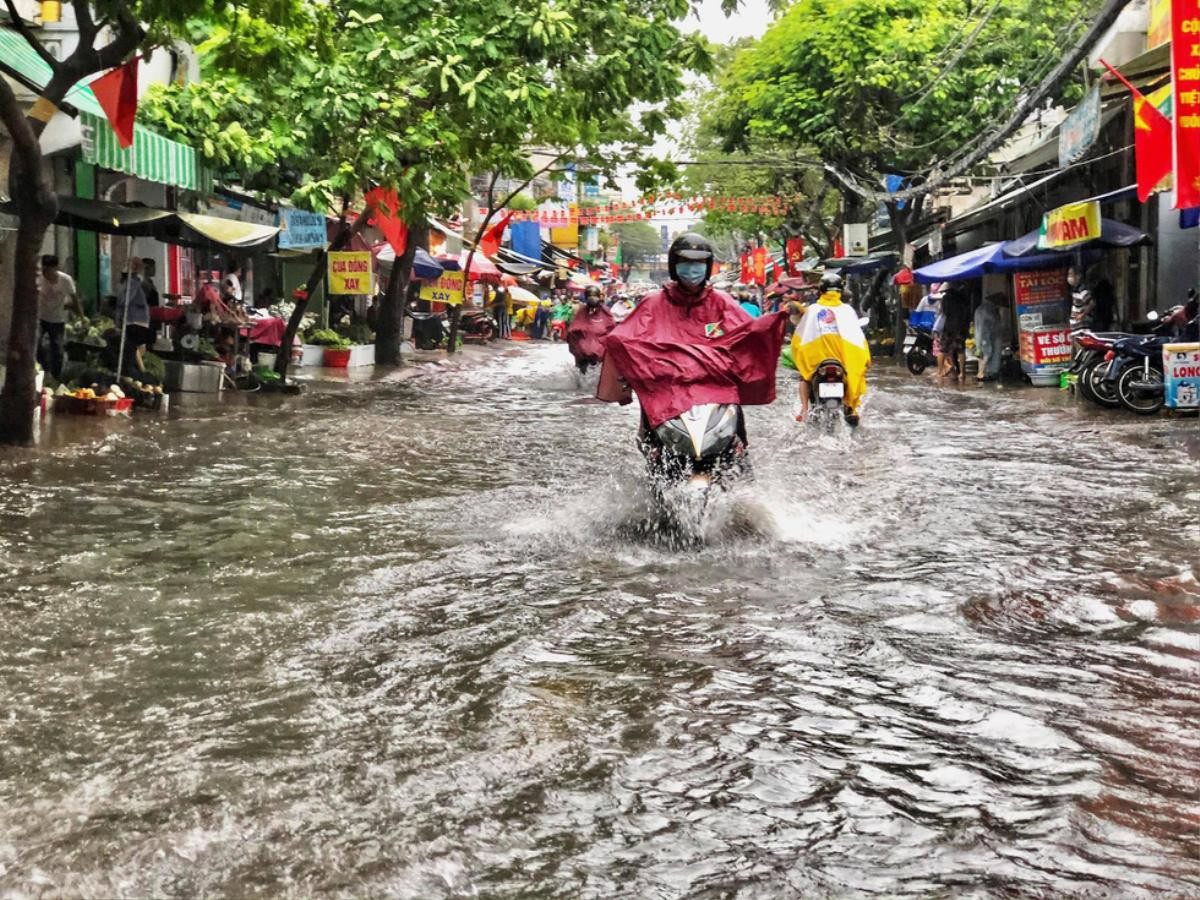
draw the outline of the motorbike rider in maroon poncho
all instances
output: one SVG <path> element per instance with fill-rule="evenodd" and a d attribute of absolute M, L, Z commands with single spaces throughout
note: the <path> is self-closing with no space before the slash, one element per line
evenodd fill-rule
<path fill-rule="evenodd" d="M 602 361 L 604 354 L 603 339 L 615 328 L 615 322 L 609 309 L 604 305 L 602 294 L 598 286 L 589 286 L 586 290 L 583 304 L 579 307 L 566 331 L 568 347 L 580 372 L 586 372 L 589 367 Z"/>
<path fill-rule="evenodd" d="M 605 355 L 597 395 L 601 401 L 630 403 L 635 392 L 643 410 L 643 426 L 652 429 L 700 404 L 762 405 L 775 400 L 775 377 L 787 319 L 783 314 L 770 314 L 754 320 L 727 294 L 710 286 L 715 253 L 704 236 L 686 232 L 672 243 L 668 258 L 671 281 L 661 290 L 646 296 L 638 307 L 604 339 Z"/>

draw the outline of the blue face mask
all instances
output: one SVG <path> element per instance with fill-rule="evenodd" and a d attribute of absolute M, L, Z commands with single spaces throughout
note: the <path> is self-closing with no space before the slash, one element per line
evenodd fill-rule
<path fill-rule="evenodd" d="M 703 283 L 706 278 L 708 267 L 706 263 L 702 262 L 680 262 L 676 264 L 676 274 L 680 281 L 689 286 L 694 287 Z"/>

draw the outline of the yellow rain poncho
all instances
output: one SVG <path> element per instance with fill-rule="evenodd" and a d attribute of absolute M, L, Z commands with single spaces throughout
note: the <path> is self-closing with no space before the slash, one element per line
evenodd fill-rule
<path fill-rule="evenodd" d="M 835 359 L 841 362 L 847 372 L 845 404 L 856 412 L 866 391 L 866 372 L 870 364 L 870 355 L 867 340 L 854 310 L 842 302 L 837 291 L 821 295 L 817 303 L 808 308 L 792 339 L 791 347 L 792 357 L 802 376 L 807 380 L 811 379 L 817 367 L 825 360 Z"/>

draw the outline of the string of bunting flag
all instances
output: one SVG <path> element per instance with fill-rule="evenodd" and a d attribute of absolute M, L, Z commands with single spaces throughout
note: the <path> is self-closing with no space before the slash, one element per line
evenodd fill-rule
<path fill-rule="evenodd" d="M 801 197 L 777 195 L 686 195 L 675 193 L 658 195 L 650 195 L 630 201 L 615 201 L 597 206 L 565 205 L 531 211 L 517 211 L 513 213 L 513 222 L 531 221 L 549 225 L 575 223 L 582 225 L 595 225 L 647 220 L 659 217 L 682 216 L 713 211 L 785 217 L 792 207 L 802 201 Z M 486 216 L 489 210 L 483 209 L 480 214 Z"/>

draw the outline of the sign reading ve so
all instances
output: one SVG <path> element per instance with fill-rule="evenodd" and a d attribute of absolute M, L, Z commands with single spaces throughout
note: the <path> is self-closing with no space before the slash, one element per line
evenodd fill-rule
<path fill-rule="evenodd" d="M 370 251 L 341 251 L 327 253 L 327 264 L 329 291 L 330 295 L 369 295 L 374 293 L 372 255 Z"/>

